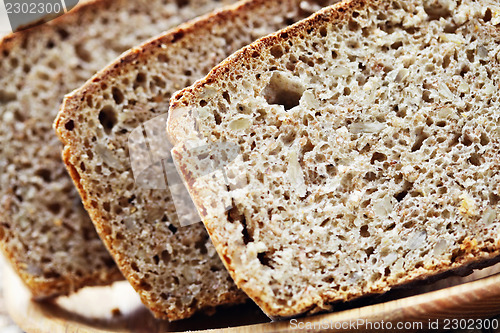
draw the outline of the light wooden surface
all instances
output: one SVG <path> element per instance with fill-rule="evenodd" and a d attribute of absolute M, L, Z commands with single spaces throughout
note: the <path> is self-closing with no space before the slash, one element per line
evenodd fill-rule
<path fill-rule="evenodd" d="M 288 332 L 292 327 L 289 321 L 275 322 L 271 323 L 255 305 L 250 304 L 222 310 L 212 317 L 199 315 L 187 320 L 171 323 L 154 319 L 141 304 L 138 297 L 126 282 L 120 282 L 110 287 L 87 288 L 70 297 L 65 297 L 53 303 L 36 303 L 31 300 L 29 292 L 11 270 L 7 269 L 5 273 L 5 299 L 10 315 L 25 332 L 86 332 L 91 333 L 114 332 L 159 332 L 218 329 L 228 333 L 237 332 Z M 477 272 L 464 278 L 453 277 L 434 283 L 411 288 L 396 290 L 385 295 L 354 302 L 349 305 L 356 308 L 299 319 L 295 324 L 310 325 L 334 327 L 336 323 L 347 323 L 361 319 L 375 323 L 386 322 L 422 322 L 425 330 L 429 320 L 441 319 L 488 318 L 500 314 L 500 273 L 500 264 Z"/>

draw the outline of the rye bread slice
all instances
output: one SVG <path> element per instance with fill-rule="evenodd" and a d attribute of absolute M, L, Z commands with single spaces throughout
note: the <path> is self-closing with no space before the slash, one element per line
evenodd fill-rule
<path fill-rule="evenodd" d="M 4 37 L 0 43 L 0 164 L 0 246 L 9 261 L 31 290 L 35 297 L 45 297 L 68 293 L 84 286 L 106 284 L 122 278 L 112 259 L 99 239 L 61 160 L 61 145 L 51 127 L 64 95 L 82 84 L 99 70 L 126 50 L 167 29 L 220 6 L 224 1 L 211 0 L 189 1 L 102 0 L 98 1 L 88 1 L 59 18 L 40 26 Z"/>
<path fill-rule="evenodd" d="M 334 309 L 334 303 L 388 290 L 394 286 L 497 256 L 500 252 L 499 220 L 500 182 L 500 104 L 498 90 L 500 82 L 500 6 L 497 1 L 445 0 L 350 0 L 320 11 L 310 18 L 254 43 L 225 60 L 204 79 L 178 93 L 171 101 L 168 132 L 175 144 L 172 154 L 182 173 L 217 251 L 236 283 L 270 316 L 281 317 Z M 230 162 L 222 153 L 197 154 L 197 146 L 236 146 L 240 154 Z M 223 173 L 219 170 L 208 175 L 204 170 L 212 159 L 227 165 Z"/>
<path fill-rule="evenodd" d="M 168 188 L 150 186 L 151 179 L 137 183 L 138 175 L 133 173 L 129 143 L 132 137 L 142 136 L 150 124 L 160 124 L 160 134 L 164 134 L 169 99 L 176 90 L 189 85 L 206 75 L 211 68 L 233 52 L 259 38 L 308 16 L 325 4 L 330 4 L 336 1 L 254 0 L 239 3 L 181 26 L 129 51 L 91 79 L 82 87 L 66 97 L 55 124 L 56 130 L 64 145 L 63 157 L 97 229 L 124 275 L 141 296 L 142 300 L 156 316 L 173 320 L 188 317 L 197 310 L 244 301 L 246 297 L 234 284 L 219 258 L 202 224 L 181 226 Z M 163 157 L 166 169 L 175 170 L 167 151 Z M 159 178 L 163 180 L 162 168 L 159 164 Z M 157 149 L 150 147 L 157 154 Z"/>

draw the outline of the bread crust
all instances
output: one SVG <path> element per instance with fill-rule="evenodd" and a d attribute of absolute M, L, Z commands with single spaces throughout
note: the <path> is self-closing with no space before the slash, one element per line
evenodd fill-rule
<path fill-rule="evenodd" d="M 233 262 L 244 254 L 245 243 L 235 243 L 234 239 L 228 240 L 224 227 L 233 223 L 219 214 L 216 219 L 206 213 L 214 203 L 207 199 L 207 192 L 194 185 L 197 178 L 193 173 L 193 166 L 189 161 L 189 150 L 185 144 L 189 138 L 186 134 L 193 130 L 195 126 L 194 116 L 186 111 L 195 108 L 206 88 L 214 89 L 225 78 L 249 75 L 247 69 L 254 65 L 255 73 L 261 73 L 260 64 L 252 60 L 255 54 L 261 54 L 275 45 L 283 45 L 286 41 L 306 35 L 308 31 L 326 24 L 333 25 L 346 23 L 352 16 L 353 12 L 370 6 L 382 8 L 388 5 L 389 1 L 365 0 L 352 0 L 343 2 L 320 11 L 310 18 L 264 38 L 240 50 L 214 68 L 205 78 L 182 90 L 172 97 L 170 107 L 172 111 L 167 124 L 167 130 L 171 139 L 175 144 L 172 154 L 196 204 L 214 244 L 226 267 L 238 286 L 261 307 L 264 312 L 274 318 L 287 318 L 302 314 L 334 309 L 334 302 L 351 300 L 365 295 L 362 291 L 346 291 L 341 294 L 334 292 L 324 295 L 319 299 L 305 296 L 292 306 L 279 305 L 263 292 L 264 287 L 255 281 L 248 281 L 238 273 L 238 266 Z M 489 260 L 497 260 L 500 253 L 500 240 L 496 239 L 493 244 L 479 247 L 474 238 L 465 238 L 462 243 L 460 253 L 450 262 L 440 262 L 419 267 L 390 283 L 380 283 L 371 289 L 373 293 L 383 293 L 392 287 L 431 277 L 452 270 L 467 269 L 468 266 Z"/>

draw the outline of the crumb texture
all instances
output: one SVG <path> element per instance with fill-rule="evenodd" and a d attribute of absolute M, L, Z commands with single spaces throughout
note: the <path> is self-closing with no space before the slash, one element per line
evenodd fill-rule
<path fill-rule="evenodd" d="M 332 303 L 387 290 L 393 286 L 498 255 L 500 244 L 499 232 L 500 168 L 498 153 L 500 146 L 500 104 L 498 92 L 500 81 L 500 7 L 497 1 L 410 0 L 357 1 L 353 0 L 324 10 L 313 18 L 259 41 L 233 56 L 195 85 L 180 92 L 172 101 L 171 112 L 185 121 L 169 122 L 169 133 L 176 143 L 173 156 L 181 168 L 217 249 L 238 285 L 271 316 L 291 316 L 306 312 L 332 309 Z M 191 148 L 219 142 L 237 144 L 241 154 L 227 166 L 228 187 L 221 172 L 205 177 L 196 177 L 213 156 L 196 156 Z M 188 135 L 193 129 L 196 122 L 197 134 Z"/>
<path fill-rule="evenodd" d="M 306 17 L 322 6 L 336 1 L 254 1 L 244 2 L 213 15 L 182 26 L 130 51 L 101 72 L 91 81 L 66 99 L 56 122 L 56 129 L 65 146 L 65 162 L 77 177 L 85 204 L 99 231 L 125 276 L 139 293 L 143 301 L 157 316 L 174 320 L 188 317 L 198 310 L 208 309 L 218 305 L 242 302 L 247 298 L 235 285 L 216 252 L 202 223 L 184 227 L 180 225 L 169 190 L 150 185 L 157 171 L 162 178 L 162 165 L 152 165 L 144 182 L 133 174 L 130 158 L 129 142 L 147 136 L 151 148 L 155 138 L 150 136 L 154 131 L 163 141 L 169 99 L 174 92 L 191 84 L 205 75 L 218 63 L 235 51 L 257 39 Z M 175 169 L 166 148 L 163 165 L 167 172 Z"/>
<path fill-rule="evenodd" d="M 86 285 L 109 283 L 122 277 L 99 238 L 61 161 L 61 146 L 51 126 L 65 94 L 80 86 L 98 70 L 129 48 L 181 22 L 220 6 L 224 1 L 207 0 L 197 1 L 110 1 L 104 0 L 87 4 L 49 23 L 4 38 L 0 45 L 0 150 L 0 233 L 1 245 L 7 257 L 37 297 L 41 297 L 67 293 Z"/>

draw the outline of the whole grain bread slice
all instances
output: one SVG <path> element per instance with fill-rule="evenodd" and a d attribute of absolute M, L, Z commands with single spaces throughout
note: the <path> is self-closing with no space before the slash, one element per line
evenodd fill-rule
<path fill-rule="evenodd" d="M 500 252 L 499 219 L 500 185 L 500 103 L 498 89 L 500 82 L 500 6 L 497 1 L 445 0 L 349 0 L 320 11 L 312 17 L 256 42 L 236 53 L 212 70 L 206 78 L 178 93 L 171 101 L 168 131 L 175 144 L 172 154 L 182 173 L 217 251 L 236 283 L 270 316 L 283 317 L 334 309 L 334 303 L 385 291 L 394 286 L 497 256 Z M 236 145 L 241 153 L 231 162 L 215 150 L 211 155 L 196 155 L 196 146 Z M 203 169 L 213 159 L 226 162 L 225 175 L 220 170 L 207 176 Z"/>
<path fill-rule="evenodd" d="M 129 143 L 136 134 L 143 135 L 142 131 L 148 132 L 149 124 L 160 124 L 160 133 L 164 135 L 169 98 L 177 90 L 194 82 L 208 73 L 210 69 L 230 54 L 260 37 L 280 29 L 309 15 L 322 6 L 336 1 L 268 0 L 254 0 L 242 2 L 181 26 L 129 51 L 96 75 L 83 86 L 66 97 L 54 126 L 64 145 L 63 158 L 83 199 L 84 204 L 104 241 L 124 275 L 156 316 L 173 320 L 187 317 L 197 310 L 211 308 L 218 305 L 241 302 L 247 298 L 234 284 L 219 258 L 202 223 L 183 227 L 180 223 L 168 188 L 135 181 L 139 175 L 133 173 Z M 166 167 L 175 170 L 167 153 L 163 158 Z M 159 179 L 163 180 L 162 168 L 159 164 Z M 156 153 L 156 148 L 150 147 Z"/>
<path fill-rule="evenodd" d="M 51 127 L 64 95 L 82 84 L 96 72 L 127 49 L 182 22 L 232 1 L 202 0 L 198 1 L 142 0 L 104 0 L 86 2 L 60 18 L 43 25 L 4 37 L 0 43 L 0 149 L 0 245 L 6 256 L 36 297 L 45 297 L 68 293 L 84 286 L 105 284 L 123 278 L 99 238 L 85 210 L 60 157 L 61 146 Z"/>

